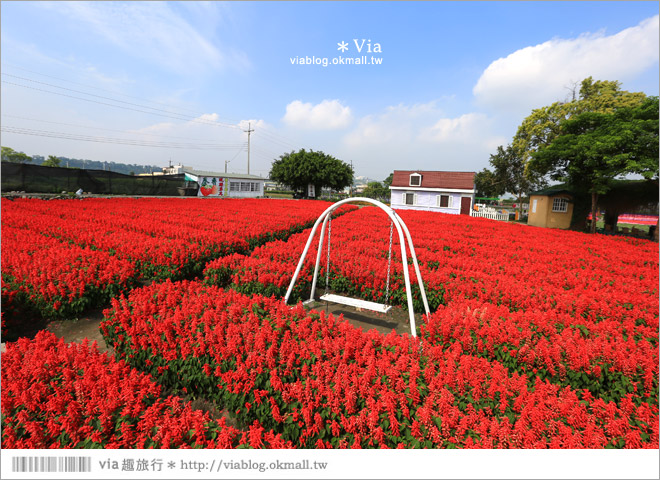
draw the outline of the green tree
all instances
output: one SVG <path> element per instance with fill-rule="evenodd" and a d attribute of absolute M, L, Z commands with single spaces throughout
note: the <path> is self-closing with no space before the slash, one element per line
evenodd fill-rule
<path fill-rule="evenodd" d="M 47 159 L 42 163 L 42 166 L 51 167 L 59 167 L 61 163 L 61 159 L 53 155 L 49 155 Z"/>
<path fill-rule="evenodd" d="M 498 197 L 502 195 L 506 192 L 502 182 L 498 180 L 493 171 L 485 168 L 482 171 L 475 173 L 474 181 L 475 183 L 475 197 Z"/>
<path fill-rule="evenodd" d="M 513 193 L 517 198 L 518 209 L 522 211 L 522 198 L 531 190 L 544 187 L 546 183 L 542 176 L 533 177 L 526 175 L 526 163 L 523 156 L 517 153 L 511 145 L 507 145 L 506 147 L 498 146 L 496 154 L 490 155 L 489 161 L 493 168 L 492 177 L 493 185 L 501 191 Z"/>
<path fill-rule="evenodd" d="M 594 81 L 592 77 L 588 77 L 581 82 L 581 88 L 577 97 L 568 102 L 556 102 L 549 106 L 534 109 L 530 115 L 524 119 L 513 138 L 512 147 L 516 154 L 520 156 L 525 164 L 531 157 L 532 153 L 549 145 L 559 135 L 561 122 L 570 118 L 575 115 L 587 112 L 611 113 L 618 108 L 639 106 L 646 97 L 645 93 L 624 91 L 620 89 L 621 84 L 617 81 Z M 533 176 L 536 172 L 527 172 Z"/>
<path fill-rule="evenodd" d="M 382 184 L 384 183 L 373 181 L 375 182 L 369 182 L 366 187 L 361 196 L 374 199 L 385 202 L 388 202 L 390 198 L 390 192 L 389 187 Z"/>
<path fill-rule="evenodd" d="M 560 133 L 560 124 L 576 115 L 587 112 L 606 113 L 611 113 L 618 108 L 639 106 L 647 96 L 640 92 L 630 92 L 622 90 L 620 82 L 616 81 L 594 81 L 591 76 L 581 81 L 579 93 L 574 92 L 570 101 L 562 102 L 556 102 L 551 105 L 535 109 L 526 117 L 518 128 L 512 142 L 512 147 L 516 155 L 522 158 L 525 165 L 525 173 L 531 179 L 538 179 L 544 175 L 543 171 L 535 170 L 529 161 L 534 153 L 547 147 L 555 140 Z M 583 203 L 588 201 L 588 195 L 576 190 L 574 198 L 575 203 L 571 224 L 571 228 L 583 230 L 586 219 L 587 206 L 583 207 Z"/>
<path fill-rule="evenodd" d="M 390 173 L 388 177 L 383 181 L 384 186 L 388 188 L 391 186 L 393 179 L 393 173 Z"/>
<path fill-rule="evenodd" d="M 14 163 L 24 163 L 31 162 L 32 158 L 26 154 L 22 152 L 17 152 L 11 148 L 2 146 L 1 149 L 1 160 L 4 161 Z"/>
<path fill-rule="evenodd" d="M 268 177 L 273 181 L 285 185 L 307 198 L 307 188 L 309 184 L 315 185 L 315 190 L 318 196 L 324 186 L 333 190 L 340 190 L 353 184 L 353 172 L 351 166 L 338 159 L 319 151 L 318 152 L 302 150 L 282 155 L 279 159 L 274 161 Z"/>
<path fill-rule="evenodd" d="M 558 136 L 547 146 L 533 153 L 529 166 L 535 171 L 549 176 L 553 179 L 570 183 L 575 188 L 582 190 L 591 196 L 591 206 L 592 218 L 596 218 L 599 195 L 605 194 L 610 190 L 615 179 L 630 174 L 638 174 L 647 179 L 658 178 L 658 142 L 659 114 L 657 97 L 650 97 L 639 106 L 626 106 L 613 110 L 612 113 L 583 112 L 561 122 Z M 591 233 L 595 232 L 595 221 L 591 222 Z"/>

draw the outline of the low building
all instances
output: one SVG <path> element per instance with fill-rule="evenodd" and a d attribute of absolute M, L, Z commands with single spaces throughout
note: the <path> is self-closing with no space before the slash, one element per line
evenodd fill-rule
<path fill-rule="evenodd" d="M 223 173 L 195 170 L 184 166 L 183 172 L 185 176 L 186 185 L 185 189 L 188 191 L 193 191 L 197 189 L 196 195 L 202 197 L 221 197 L 244 198 L 252 198 L 259 197 L 264 195 L 264 186 L 267 179 L 258 176 L 246 174 L 227 173 Z"/>
<path fill-rule="evenodd" d="M 473 205 L 475 195 L 474 172 L 426 171 L 394 171 L 390 189 L 390 204 L 393 209 L 408 209 L 441 212 L 451 214 L 462 214 L 469 215 Z"/>
<path fill-rule="evenodd" d="M 570 227 L 574 204 L 572 191 L 565 185 L 557 185 L 543 190 L 536 191 L 530 193 L 530 197 L 528 217 L 528 224 L 535 226 L 552 228 L 567 229 Z"/>

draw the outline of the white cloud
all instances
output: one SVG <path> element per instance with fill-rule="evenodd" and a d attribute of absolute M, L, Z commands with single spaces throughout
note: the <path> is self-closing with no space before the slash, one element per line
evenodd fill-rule
<path fill-rule="evenodd" d="M 324 100 L 320 103 L 316 105 L 295 100 L 287 105 L 286 109 L 286 113 L 283 120 L 287 125 L 303 129 L 316 130 L 333 130 L 345 128 L 350 125 L 353 119 L 350 107 L 344 106 L 337 100 Z"/>
<path fill-rule="evenodd" d="M 423 104 L 406 105 L 402 104 L 387 107 L 383 113 L 368 115 L 362 118 L 355 129 L 345 137 L 344 142 L 351 147 L 389 143 L 403 143 L 412 141 L 419 122 L 429 122 L 440 114 L 435 101 Z"/>
<path fill-rule="evenodd" d="M 625 81 L 658 64 L 659 50 L 658 42 L 659 32 L 659 17 L 655 16 L 643 21 L 638 25 L 609 36 L 601 32 L 585 34 L 573 39 L 553 39 L 538 45 L 526 47 L 493 62 L 486 68 L 473 89 L 473 93 L 479 104 L 499 109 L 520 112 L 524 112 L 565 98 L 569 92 L 565 89 L 591 75 L 596 80 L 614 80 Z"/>
<path fill-rule="evenodd" d="M 270 127 L 264 120 L 260 119 L 249 119 L 247 120 L 241 120 L 237 125 L 243 130 L 247 130 L 248 128 L 255 129 L 265 129 Z"/>
<path fill-rule="evenodd" d="M 360 119 L 354 130 L 344 136 L 339 158 L 352 159 L 357 171 L 378 179 L 377 172 L 384 178 L 393 170 L 413 168 L 431 170 L 477 171 L 488 164 L 489 155 L 494 152 L 498 145 L 506 145 L 507 139 L 498 130 L 500 126 L 494 119 L 482 113 L 469 113 L 456 116 L 447 115 L 434 101 L 429 103 L 409 105 L 401 104 L 384 109 L 381 113 L 368 115 Z"/>
<path fill-rule="evenodd" d="M 357 127 L 345 137 L 344 141 L 349 146 L 377 145 L 384 144 L 404 144 L 418 141 L 436 143 L 480 143 L 491 139 L 492 121 L 488 116 L 482 113 L 469 113 L 454 117 L 449 117 L 438 107 L 435 101 L 424 104 L 389 106 L 382 114 L 368 115 L 360 120 Z"/>
<path fill-rule="evenodd" d="M 477 113 L 468 113 L 455 118 L 441 118 L 432 126 L 423 130 L 419 137 L 420 140 L 439 142 L 470 142 L 476 139 L 481 139 L 483 133 L 486 132 L 490 122 L 485 114 Z"/>

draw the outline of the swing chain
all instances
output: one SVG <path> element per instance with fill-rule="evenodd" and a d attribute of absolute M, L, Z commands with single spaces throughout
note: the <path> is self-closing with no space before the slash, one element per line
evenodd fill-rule
<path fill-rule="evenodd" d="M 331 240 L 331 235 L 332 217 L 333 216 L 329 215 L 328 228 L 327 249 L 326 272 L 326 279 L 325 292 L 327 295 L 329 288 L 329 280 L 330 262 Z"/>
<path fill-rule="evenodd" d="M 390 227 L 389 248 L 388 261 L 387 276 L 386 289 L 385 304 L 388 304 L 390 292 L 390 283 L 391 269 L 392 251 L 393 229 L 393 223 L 392 221 Z"/>

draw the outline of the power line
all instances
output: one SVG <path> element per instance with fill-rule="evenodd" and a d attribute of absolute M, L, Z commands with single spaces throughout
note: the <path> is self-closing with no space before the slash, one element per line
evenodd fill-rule
<path fill-rule="evenodd" d="M 211 121 L 207 121 L 194 117 L 164 110 L 114 99 L 67 88 L 27 79 L 35 83 L 77 93 L 115 102 L 147 109 L 154 110 L 153 112 L 99 101 L 44 89 L 7 81 L 3 80 L 2 83 L 29 89 L 53 94 L 99 104 L 119 108 L 136 111 L 143 113 L 199 123 L 203 124 L 219 126 L 230 128 L 240 128 L 240 126 Z M 11 76 L 7 74 L 2 73 L 2 75 Z"/>
<path fill-rule="evenodd" d="M 135 135 L 140 135 L 167 138 L 176 138 L 191 141 L 212 142 L 211 140 L 190 138 L 186 137 L 181 137 L 169 135 L 161 135 L 143 132 L 134 132 L 130 131 L 113 129 L 98 127 L 93 127 L 85 125 L 73 124 L 51 121 L 6 114 L 2 114 L 3 117 L 13 118 L 18 119 L 38 122 L 64 126 L 69 126 L 89 129 L 107 131 Z"/>
<path fill-rule="evenodd" d="M 151 103 L 167 107 L 171 107 L 171 106 L 163 103 L 144 99 L 116 92 L 98 87 L 80 83 L 58 77 L 45 74 L 14 65 L 6 62 L 1 62 L 5 65 L 15 69 L 20 70 L 37 75 L 62 81 L 67 83 L 97 90 L 128 98 L 139 100 L 143 102 Z M 203 113 L 181 107 L 175 107 L 198 115 Z"/>
<path fill-rule="evenodd" d="M 299 142 L 296 142 L 276 133 L 270 132 L 267 130 L 263 130 L 263 128 L 260 132 L 260 133 L 267 136 L 267 137 L 271 137 L 273 142 L 277 142 L 288 145 L 292 147 L 296 147 L 294 146 Z M 281 138 L 283 140 L 278 140 Z"/>
<path fill-rule="evenodd" d="M 52 78 L 57 80 L 91 89 L 109 93 L 123 97 L 129 98 L 152 104 L 163 106 L 169 108 L 168 112 L 177 114 L 179 113 L 170 111 L 178 109 L 184 110 L 199 116 L 203 115 L 206 113 L 177 106 L 176 107 L 160 102 L 153 101 L 142 98 L 120 93 L 90 85 L 84 84 L 61 78 L 37 72 L 3 62 L 4 64 L 16 69 L 24 71 L 48 78 Z M 57 88 L 66 89 L 65 87 L 50 84 L 25 77 L 8 74 L 4 74 L 4 75 L 46 85 L 53 86 Z M 217 123 L 231 126 L 234 128 L 239 128 L 238 121 L 228 119 L 224 122 L 215 122 Z M 88 95 L 94 95 L 86 92 L 78 92 Z M 154 108 L 148 106 L 140 105 L 146 108 Z M 120 100 L 110 99 L 114 101 L 120 102 Z M 104 99 L 109 97 L 100 97 Z"/>
<path fill-rule="evenodd" d="M 209 144 L 191 143 L 155 142 L 143 140 L 138 140 L 109 137 L 97 137 L 85 135 L 30 129 L 2 125 L 0 128 L 3 132 L 52 138 L 74 140 L 102 143 L 117 144 L 136 146 L 167 148 L 193 149 L 202 150 L 232 150 L 237 148 L 244 149 L 246 144 Z"/>
<path fill-rule="evenodd" d="M 241 128 L 235 125 L 228 125 L 210 121 L 205 121 L 198 118 L 189 117 L 177 114 L 169 115 L 162 113 L 152 112 L 126 106 L 124 106 L 76 96 L 44 89 L 2 80 L 2 83 L 17 86 L 24 88 L 43 92 L 70 98 L 78 99 L 84 101 L 126 110 L 136 111 L 142 113 L 181 120 L 184 120 L 201 124 L 218 126 L 236 128 Z M 273 142 L 273 141 L 266 138 L 266 140 Z M 62 88 L 56 86 L 54 88 Z"/>
<path fill-rule="evenodd" d="M 225 160 L 225 173 L 227 173 L 227 165 L 237 158 L 240 153 L 244 151 L 244 147 L 243 147 L 239 150 L 238 150 L 236 154 L 229 160 Z"/>
<path fill-rule="evenodd" d="M 272 153 L 265 150 L 253 147 L 253 151 L 258 154 L 259 154 L 263 157 L 267 157 L 269 160 L 273 160 L 279 158 L 279 155 L 272 154 Z"/>
<path fill-rule="evenodd" d="M 274 146 L 277 147 L 288 150 L 294 148 L 295 148 L 292 144 L 287 144 L 278 140 L 262 136 L 263 132 L 259 131 L 257 134 L 257 138 L 264 141 L 269 142 Z"/>
<path fill-rule="evenodd" d="M 169 110 L 165 110 L 141 104 L 119 100 L 114 98 L 90 93 L 57 85 L 3 72 L 3 76 L 9 77 L 63 90 L 130 106 L 122 106 L 53 91 L 3 80 L 2 83 L 21 87 L 85 101 L 118 108 L 122 108 L 143 113 L 208 125 L 212 125 L 238 129 L 240 125 L 216 121 L 203 120 L 199 118 Z M 276 144 L 281 147 L 291 148 L 295 148 L 296 142 L 281 135 L 262 129 L 259 132 L 264 140 Z M 39 73 L 19 67 L 13 66 L 11 67 L 39 75 L 98 90 L 108 92 L 110 91 Z M 168 107 L 167 105 L 121 94 L 118 95 L 139 100 L 143 102 L 152 103 Z M 130 107 L 140 107 L 138 109 Z M 147 109 L 152 111 L 140 110 Z M 118 93 L 110 92 L 116 95 Z"/>

